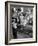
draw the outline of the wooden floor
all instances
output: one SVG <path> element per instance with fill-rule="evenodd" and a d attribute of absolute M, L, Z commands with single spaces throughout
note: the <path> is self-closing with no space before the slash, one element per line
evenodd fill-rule
<path fill-rule="evenodd" d="M 29 26 L 25 27 L 25 28 L 20 30 L 20 28 L 17 32 L 17 38 L 32 38 L 33 31 L 31 26 L 27 27 Z M 29 29 L 29 27 L 30 27 L 30 28 Z"/>

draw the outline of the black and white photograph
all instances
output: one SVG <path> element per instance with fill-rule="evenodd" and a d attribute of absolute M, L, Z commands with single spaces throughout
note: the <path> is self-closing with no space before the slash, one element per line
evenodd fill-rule
<path fill-rule="evenodd" d="M 11 11 L 10 15 L 11 13 L 11 23 L 12 27 L 10 28 L 12 28 L 13 38 L 18 38 L 16 39 L 23 38 L 32 38 L 33 37 L 32 33 L 33 35 L 33 15 L 32 17 L 33 13 L 33 6 L 32 8 L 30 7 L 31 8 L 27 7 L 19 7 L 15 6 L 17 7 L 10 6 L 12 7 L 10 11 Z"/>
<path fill-rule="evenodd" d="M 5 23 L 5 34 L 6 32 L 5 37 L 5 41 L 7 44 L 11 44 L 12 42 L 12 44 L 17 43 L 23 43 L 23 42 L 27 43 L 32 42 L 36 42 L 36 21 L 37 11 L 36 6 L 37 8 L 36 4 L 37 5 L 36 3 L 29 3 L 17 2 L 18 3 L 14 2 L 6 2 L 5 9 L 5 20 L 6 18 Z"/>

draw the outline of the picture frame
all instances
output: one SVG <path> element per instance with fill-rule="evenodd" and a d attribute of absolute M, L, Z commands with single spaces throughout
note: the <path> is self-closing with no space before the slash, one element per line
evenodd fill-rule
<path fill-rule="evenodd" d="M 5 2 L 5 44 L 10 45 L 10 44 L 36 43 L 37 42 L 37 3 L 31 3 L 31 2 L 14 2 L 14 1 L 7 1 Z M 17 26 L 14 25 L 17 24 Z M 16 27 L 13 27 L 13 25 Z M 17 18 L 16 16 L 18 16 Z M 25 19 L 23 19 L 25 17 Z M 18 19 L 19 17 L 20 19 Z M 31 20 L 31 18 L 33 19 Z M 31 20 L 31 22 L 29 20 Z M 18 26 L 19 24 L 20 26 Z M 20 10 L 20 9 L 22 9 Z M 22 16 L 22 15 L 24 15 Z M 19 23 L 19 22 L 21 22 Z M 15 30 L 13 31 L 13 30 Z M 27 16 L 27 17 L 26 16 Z M 20 17 L 21 17 L 21 18 Z M 30 18 L 29 18 L 30 17 Z M 23 22 L 23 23 L 22 22 Z M 25 25 L 26 25 L 26 26 Z M 27 27 L 26 27 L 27 26 Z M 16 32 L 15 32 L 16 31 Z M 21 32 L 21 33 L 20 33 Z"/>

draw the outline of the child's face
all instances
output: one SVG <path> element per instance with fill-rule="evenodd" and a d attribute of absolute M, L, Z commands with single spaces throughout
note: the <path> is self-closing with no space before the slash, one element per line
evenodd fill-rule
<path fill-rule="evenodd" d="M 27 12 L 27 14 L 31 14 L 31 10 L 29 9 Z"/>

